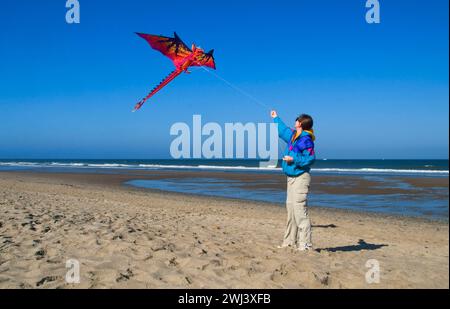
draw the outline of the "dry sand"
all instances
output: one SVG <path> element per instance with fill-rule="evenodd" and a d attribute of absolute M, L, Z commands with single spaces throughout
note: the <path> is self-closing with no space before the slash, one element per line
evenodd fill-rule
<path fill-rule="evenodd" d="M 120 186 L 121 178 L 113 175 L 59 174 L 0 172 L 0 288 L 326 288 L 449 288 L 449 238 L 448 223 L 409 218 L 392 217 L 317 208 L 311 208 L 314 244 L 318 251 L 308 252 L 295 252 L 289 249 L 276 249 L 282 238 L 285 221 L 285 209 L 271 204 L 158 192 Z M 78 285 L 65 283 L 66 263 L 67 259 L 77 259 L 80 264 L 81 281 Z M 364 276 L 368 270 L 365 263 L 370 259 L 376 259 L 379 263 L 381 274 L 379 283 L 368 284 Z"/>

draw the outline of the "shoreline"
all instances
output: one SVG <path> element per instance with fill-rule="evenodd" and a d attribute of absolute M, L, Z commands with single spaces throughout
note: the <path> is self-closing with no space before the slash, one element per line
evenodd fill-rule
<path fill-rule="evenodd" d="M 181 197 L 192 197 L 206 201 L 232 202 L 246 203 L 254 206 L 263 207 L 275 207 L 280 208 L 285 211 L 285 204 L 272 202 L 254 200 L 248 199 L 228 197 L 214 196 L 205 195 L 193 193 L 186 193 L 149 188 L 143 188 L 132 186 L 134 185 L 123 184 L 124 187 L 129 190 L 137 190 L 143 192 L 162 194 L 169 194 Z M 397 214 L 393 214 L 371 211 L 366 211 L 353 209 L 335 208 L 331 207 L 310 205 L 310 209 L 332 213 L 335 212 L 341 214 L 346 214 L 364 216 L 382 219 L 397 219 L 402 221 L 404 220 L 416 222 L 437 223 L 449 224 L 449 218 L 444 218 L 440 219 L 436 218 L 431 218 L 416 216 L 412 216 Z"/>
<path fill-rule="evenodd" d="M 87 181 L 91 184 L 95 184 L 100 186 L 107 185 L 105 186 L 113 185 L 122 189 L 164 193 L 185 196 L 192 196 L 208 200 L 212 199 L 223 200 L 233 200 L 248 203 L 262 204 L 284 208 L 284 202 L 274 202 L 235 197 L 228 197 L 216 195 L 210 195 L 188 192 L 177 192 L 172 190 L 168 190 L 153 188 L 144 188 L 125 183 L 132 180 L 138 180 L 174 178 L 181 178 L 198 177 L 198 175 L 206 175 L 206 177 L 219 177 L 225 180 L 234 179 L 244 182 L 250 182 L 245 187 L 261 186 L 261 184 L 254 185 L 251 183 L 255 178 L 264 180 L 271 179 L 276 179 L 276 184 L 264 185 L 268 188 L 277 188 L 285 190 L 285 176 L 278 174 L 250 174 L 235 172 L 231 172 L 209 171 L 205 172 L 191 171 L 168 171 L 164 170 L 150 171 L 144 171 L 128 170 L 124 169 L 119 172 L 115 170 L 110 171 L 100 170 L 93 172 L 63 172 L 41 171 L 0 171 L 0 175 L 3 174 L 21 175 L 27 177 L 34 175 L 51 179 L 59 179 L 64 180 L 77 181 L 84 185 Z M 408 190 L 403 190 L 387 188 L 379 189 L 370 189 L 365 187 L 372 185 L 370 181 L 362 181 L 359 176 L 314 175 L 312 185 L 312 189 L 322 193 L 335 194 L 341 192 L 348 193 L 381 195 L 388 193 L 408 192 Z M 430 222 L 438 222 L 449 223 L 449 217 L 427 217 L 418 215 L 414 215 L 357 209 L 332 207 L 315 205 L 311 202 L 310 209 L 319 209 L 349 213 L 391 218 L 422 220 Z M 432 190 L 435 186 L 442 186 L 448 188 L 450 179 L 446 178 L 401 177 L 395 176 L 392 179 L 406 182 L 410 185 Z M 327 187 L 320 184 L 344 178 L 349 179 L 352 183 L 350 188 L 337 188 L 332 186 Z"/>
<path fill-rule="evenodd" d="M 23 173 L 0 173 L 0 288 L 422 288 L 448 288 L 448 223 L 430 221 L 425 219 L 397 217 L 335 209 L 311 208 L 315 251 L 304 254 L 290 250 L 277 249 L 283 235 L 286 217 L 285 208 L 266 203 L 162 192 L 123 186 L 121 179 L 126 176 L 114 177 L 107 175 Z M 80 284 L 69 284 L 64 281 L 67 270 L 64 263 L 70 258 L 80 261 L 81 277 Z M 366 262 L 371 259 L 379 261 L 381 269 L 381 283 L 369 284 L 365 281 Z"/>

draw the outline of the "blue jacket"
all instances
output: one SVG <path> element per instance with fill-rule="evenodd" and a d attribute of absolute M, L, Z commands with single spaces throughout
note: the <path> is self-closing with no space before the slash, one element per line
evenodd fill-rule
<path fill-rule="evenodd" d="M 284 152 L 284 156 L 289 156 L 293 157 L 294 161 L 290 163 L 282 160 L 282 167 L 283 171 L 287 176 L 296 177 L 304 173 L 310 171 L 310 166 L 314 163 L 315 159 L 314 142 L 313 143 L 314 138 L 313 131 L 308 131 L 304 130 L 293 142 L 292 140 L 296 133 L 296 131 L 286 126 L 279 117 L 275 117 L 274 121 L 278 126 L 278 133 L 280 138 L 288 144 Z"/>

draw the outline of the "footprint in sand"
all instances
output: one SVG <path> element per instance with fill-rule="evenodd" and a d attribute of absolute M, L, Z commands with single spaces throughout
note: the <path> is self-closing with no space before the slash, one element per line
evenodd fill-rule
<path fill-rule="evenodd" d="M 329 285 L 330 278 L 330 274 L 329 272 L 321 273 L 317 273 L 317 274 L 313 272 L 313 274 L 316 280 L 320 282 L 322 285 L 327 286 Z"/>
<path fill-rule="evenodd" d="M 116 282 L 120 282 L 129 280 L 130 278 L 134 276 L 134 275 L 131 269 L 129 268 L 128 268 L 125 273 L 120 273 L 118 277 L 116 278 Z"/>
<path fill-rule="evenodd" d="M 287 269 L 286 271 L 286 266 L 285 264 L 281 264 L 280 267 L 275 269 L 270 276 L 270 278 L 272 281 L 276 281 L 279 277 L 283 277 L 287 275 L 288 273 Z"/>
<path fill-rule="evenodd" d="M 38 287 L 46 283 L 47 282 L 53 282 L 57 280 L 59 278 L 55 276 L 46 276 L 36 283 L 37 288 Z"/>
<path fill-rule="evenodd" d="M 46 254 L 45 250 L 41 249 L 39 250 L 35 253 L 36 259 L 36 260 L 40 260 L 44 258 Z"/>
<path fill-rule="evenodd" d="M 119 235 L 112 236 L 114 237 L 111 239 L 115 240 L 120 239 L 118 240 L 123 240 L 123 235 L 119 234 Z"/>
<path fill-rule="evenodd" d="M 166 264 L 169 266 L 176 266 L 180 263 L 177 262 L 177 258 L 175 257 L 171 258 Z"/>
<path fill-rule="evenodd" d="M 223 262 L 222 261 L 217 259 L 214 259 L 210 261 L 210 264 L 216 267 L 219 267 L 223 265 Z"/>

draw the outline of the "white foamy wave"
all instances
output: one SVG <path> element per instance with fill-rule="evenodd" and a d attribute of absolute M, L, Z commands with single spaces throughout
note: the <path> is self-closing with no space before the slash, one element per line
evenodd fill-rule
<path fill-rule="evenodd" d="M 273 166 L 263 167 L 257 167 L 235 166 L 224 166 L 216 165 L 218 166 L 212 165 L 174 165 L 154 164 L 139 164 L 138 166 L 143 168 L 160 169 L 198 169 L 221 170 L 257 170 L 261 171 L 266 170 L 277 170 L 282 169 Z"/>
<path fill-rule="evenodd" d="M 255 167 L 235 166 L 213 166 L 203 165 L 199 165 L 198 168 L 207 169 L 214 169 L 233 170 L 257 170 L 261 171 L 268 170 L 278 170 L 282 168 L 273 167 L 271 166 L 265 167 Z"/>
<path fill-rule="evenodd" d="M 86 168 L 90 167 L 95 168 L 116 168 L 127 167 L 131 168 L 136 165 L 108 163 L 100 164 L 93 163 L 65 162 L 0 162 L 0 166 L 21 167 L 56 167 L 79 168 Z"/>
<path fill-rule="evenodd" d="M 0 166 L 39 166 L 40 164 L 41 163 L 31 162 L 0 162 Z"/>
<path fill-rule="evenodd" d="M 310 170 L 314 172 L 347 173 L 374 173 L 405 174 L 449 174 L 449 170 L 427 170 L 405 169 L 388 169 L 366 168 L 353 169 L 349 168 L 313 168 Z M 257 167 L 235 166 L 227 166 L 199 165 L 195 166 L 181 165 L 149 165 L 141 164 L 138 166 L 145 167 L 149 167 L 157 169 L 163 169 L 167 168 L 176 169 L 198 169 L 221 170 L 243 170 L 266 171 L 272 171 L 281 170 L 281 168 L 272 166 L 264 167 Z"/>
<path fill-rule="evenodd" d="M 63 163 L 55 162 L 51 162 L 50 165 L 53 166 L 69 167 L 73 166 L 74 167 L 78 167 L 83 166 L 86 164 L 80 163 Z M 44 163 L 43 165 L 45 165 Z"/>
<path fill-rule="evenodd" d="M 448 170 L 428 170 L 406 169 L 387 169 L 365 168 L 354 169 L 336 168 L 312 168 L 311 171 L 325 172 L 352 173 L 388 173 L 411 174 L 449 174 Z"/>
<path fill-rule="evenodd" d="M 142 168 L 155 169 L 173 168 L 186 169 L 193 168 L 196 166 L 182 165 L 172 165 L 150 164 L 139 164 L 138 167 Z"/>
<path fill-rule="evenodd" d="M 209 165 L 186 165 L 164 164 L 133 164 L 111 163 L 67 162 L 32 162 L 12 161 L 10 162 L 0 162 L 0 166 L 11 167 L 48 168 L 56 167 L 79 168 L 129 169 L 185 169 L 216 170 L 257 171 L 278 171 L 282 168 L 273 166 L 261 167 L 256 166 L 254 167 L 243 166 Z M 312 168 L 311 171 L 321 173 L 330 173 L 369 174 L 404 174 L 427 175 L 448 175 L 450 171 L 446 170 L 410 169 L 393 169 L 371 168 Z"/>
<path fill-rule="evenodd" d="M 99 168 L 123 168 L 130 167 L 134 167 L 137 165 L 121 164 L 106 164 L 108 163 L 102 164 L 92 164 L 90 163 L 85 166 Z"/>

